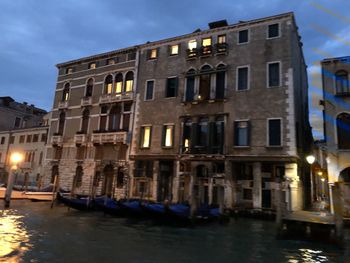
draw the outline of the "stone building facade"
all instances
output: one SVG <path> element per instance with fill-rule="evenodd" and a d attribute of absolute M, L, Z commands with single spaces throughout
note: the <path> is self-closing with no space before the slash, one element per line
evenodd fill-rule
<path fill-rule="evenodd" d="M 312 142 L 311 131 L 308 120 L 308 89 L 306 67 L 296 23 L 292 12 L 280 15 L 228 25 L 225 20 L 209 23 L 209 30 L 197 30 L 193 33 L 181 36 L 148 43 L 139 46 L 138 84 L 133 134 L 130 156 L 130 196 L 160 201 L 169 200 L 173 202 L 189 202 L 193 205 L 208 204 L 224 204 L 226 208 L 243 207 L 258 209 L 275 209 L 277 192 L 282 189 L 288 210 L 300 210 L 303 205 L 303 189 L 310 186 L 302 184 L 307 174 L 304 170 L 305 156 Z"/>
<path fill-rule="evenodd" d="M 60 187 L 69 189 L 78 194 L 105 194 L 119 198 L 125 197 L 127 193 L 126 185 L 129 176 L 128 165 L 129 146 L 133 122 L 134 98 L 137 70 L 137 54 L 135 47 L 119 50 L 58 64 L 58 76 L 50 124 L 49 138 L 45 163 L 46 183 L 52 183 L 57 174 Z"/>
<path fill-rule="evenodd" d="M 322 104 L 324 108 L 324 130 L 325 136 L 327 157 L 328 179 L 330 194 L 332 198 L 332 186 L 336 182 L 341 182 L 341 184 L 344 200 L 344 212 L 349 218 L 350 214 L 350 129 L 350 56 L 345 57 L 333 58 L 328 58 L 321 61 L 322 71 L 323 97 Z"/>
<path fill-rule="evenodd" d="M 44 115 L 48 113 L 44 110 L 36 107 L 32 104 L 29 105 L 27 102 L 20 103 L 15 101 L 15 100 L 8 96 L 0 97 L 0 116 L 7 116 L 0 118 L 0 131 L 6 131 L 10 130 L 28 128 L 42 125 Z"/>

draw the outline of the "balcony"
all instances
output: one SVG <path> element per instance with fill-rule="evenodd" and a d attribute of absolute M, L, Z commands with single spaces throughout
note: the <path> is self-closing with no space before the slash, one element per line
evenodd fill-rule
<path fill-rule="evenodd" d="M 211 45 L 209 46 L 204 46 L 200 48 L 200 56 L 208 56 L 212 54 L 212 47 Z"/>
<path fill-rule="evenodd" d="M 92 97 L 83 97 L 81 100 L 81 106 L 87 106 L 92 105 Z"/>
<path fill-rule="evenodd" d="M 186 50 L 188 59 L 194 58 L 197 57 L 198 53 L 198 49 L 196 48 L 192 48 L 194 49 L 188 49 Z"/>
<path fill-rule="evenodd" d="M 219 54 L 226 53 L 228 45 L 226 44 L 228 43 L 219 43 L 215 45 L 215 50 L 217 54 Z"/>
<path fill-rule="evenodd" d="M 98 133 L 94 132 L 92 135 L 92 137 L 91 141 L 95 144 L 104 144 L 108 143 L 115 144 L 119 143 L 126 144 L 127 138 L 127 132 L 125 131 L 120 131 L 116 132 L 106 132 Z"/>
<path fill-rule="evenodd" d="M 87 134 L 84 134 L 78 133 L 74 135 L 74 143 L 77 145 L 79 145 L 87 143 L 88 139 Z"/>
<path fill-rule="evenodd" d="M 60 101 L 58 104 L 58 108 L 61 109 L 62 109 L 68 108 L 68 101 Z"/>
<path fill-rule="evenodd" d="M 51 144 L 54 145 L 61 146 L 63 142 L 63 136 L 58 134 L 54 134 L 51 138 Z"/>
<path fill-rule="evenodd" d="M 105 94 L 100 97 L 99 102 L 102 103 L 112 103 L 116 102 L 129 101 L 134 99 L 134 95 L 133 92 L 126 92 L 128 93 L 112 94 Z"/>

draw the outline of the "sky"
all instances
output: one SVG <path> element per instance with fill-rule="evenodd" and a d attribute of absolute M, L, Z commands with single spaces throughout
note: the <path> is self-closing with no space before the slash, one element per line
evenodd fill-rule
<path fill-rule="evenodd" d="M 278 0 L 218 0 L 212 1 L 194 0 L 190 1 L 182 0 L 171 1 L 165 0 L 41 0 L 0 0 L 0 96 L 10 96 L 20 102 L 25 101 L 49 111 L 52 106 L 57 73 L 56 64 L 67 61 L 143 43 L 193 32 L 197 28 L 206 29 L 208 22 L 225 19 L 232 25 L 240 20 L 248 20 L 294 11 L 301 36 L 309 75 L 310 118 L 315 138 L 322 138 L 322 114 L 318 105 L 322 92 L 319 61 L 327 57 L 350 56 L 350 0 L 296 0 L 292 1 Z"/>

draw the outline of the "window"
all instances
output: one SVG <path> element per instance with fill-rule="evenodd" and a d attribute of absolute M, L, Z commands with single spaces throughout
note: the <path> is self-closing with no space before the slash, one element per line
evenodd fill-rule
<path fill-rule="evenodd" d="M 217 38 L 217 43 L 216 48 L 217 46 L 217 52 L 226 52 L 227 45 L 226 42 L 226 35 L 219 35 Z"/>
<path fill-rule="evenodd" d="M 281 119 L 269 119 L 268 122 L 268 146 L 281 146 L 282 142 L 281 139 Z"/>
<path fill-rule="evenodd" d="M 148 55 L 148 59 L 156 59 L 157 57 L 157 48 L 155 48 L 148 51 L 149 52 Z"/>
<path fill-rule="evenodd" d="M 173 147 L 173 141 L 174 129 L 174 125 L 164 125 L 163 127 L 162 142 L 162 146 L 165 147 Z"/>
<path fill-rule="evenodd" d="M 224 99 L 225 87 L 226 70 L 226 66 L 222 64 L 220 64 L 217 68 L 216 79 L 215 99 Z"/>
<path fill-rule="evenodd" d="M 151 137 L 151 126 L 142 126 L 141 129 L 141 148 L 148 148 L 150 147 Z"/>
<path fill-rule="evenodd" d="M 213 129 L 209 129 L 212 131 L 211 140 L 212 153 L 223 153 L 224 137 L 224 117 L 222 116 L 215 118 L 215 123 L 211 124 L 213 125 Z"/>
<path fill-rule="evenodd" d="M 9 144 L 13 144 L 15 140 L 15 136 L 10 136 L 9 140 Z"/>
<path fill-rule="evenodd" d="M 249 146 L 250 144 L 250 128 L 249 121 L 235 121 L 234 124 L 234 146 Z"/>
<path fill-rule="evenodd" d="M 170 48 L 170 56 L 178 55 L 179 51 L 179 45 L 177 44 L 175 45 L 171 45 Z"/>
<path fill-rule="evenodd" d="M 337 129 L 338 145 L 338 149 L 350 149 L 350 115 L 346 113 L 341 113 L 343 114 L 338 115 L 336 122 L 337 122 Z"/>
<path fill-rule="evenodd" d="M 242 67 L 238 67 L 237 70 L 237 89 L 238 91 L 247 90 L 249 89 L 249 68 L 248 66 L 244 66 Z"/>
<path fill-rule="evenodd" d="M 113 59 L 107 59 L 106 64 L 107 65 L 114 65 L 115 64 L 115 60 Z"/>
<path fill-rule="evenodd" d="M 89 115 L 90 113 L 88 109 L 85 109 L 82 114 L 82 118 L 81 131 L 84 135 L 85 134 L 88 132 L 89 120 Z"/>
<path fill-rule="evenodd" d="M 55 179 L 59 174 L 59 169 L 58 165 L 54 165 L 52 168 L 51 175 L 51 180 L 50 182 L 51 184 L 55 183 Z"/>
<path fill-rule="evenodd" d="M 199 121 L 198 126 L 197 145 L 200 146 L 204 147 L 208 145 L 208 119 L 206 118 L 201 118 Z"/>
<path fill-rule="evenodd" d="M 62 101 L 68 101 L 69 97 L 70 84 L 68 83 L 67 82 L 64 86 L 63 92 L 62 95 Z"/>
<path fill-rule="evenodd" d="M 130 114 L 129 112 L 127 113 L 126 114 L 125 109 L 124 107 L 123 118 L 123 131 L 129 131 L 130 118 Z"/>
<path fill-rule="evenodd" d="M 107 119 L 107 115 L 108 107 L 107 106 L 103 106 L 101 107 L 100 116 L 99 131 L 104 131 L 106 128 Z"/>
<path fill-rule="evenodd" d="M 168 78 L 167 81 L 166 88 L 166 92 L 165 97 L 175 97 L 177 96 L 178 82 L 178 78 L 176 77 L 171 77 L 173 78 Z"/>
<path fill-rule="evenodd" d="M 82 166 L 78 165 L 80 166 L 77 166 L 75 175 L 73 183 L 73 190 L 76 187 L 81 187 L 82 184 L 83 170 Z"/>
<path fill-rule="evenodd" d="M 59 117 L 58 132 L 59 135 L 63 135 L 64 128 L 65 124 L 65 113 L 63 112 L 61 112 Z"/>
<path fill-rule="evenodd" d="M 33 137 L 33 141 L 31 142 L 35 143 L 33 142 L 38 142 L 39 136 L 39 134 L 34 134 Z"/>
<path fill-rule="evenodd" d="M 238 43 L 240 44 L 244 43 L 248 43 L 249 41 L 249 32 L 246 28 L 246 30 L 242 30 L 238 32 Z"/>
<path fill-rule="evenodd" d="M 186 102 L 190 102 L 194 100 L 195 88 L 195 71 L 194 69 L 190 69 L 187 73 L 186 78 L 186 85 L 185 100 Z"/>
<path fill-rule="evenodd" d="M 151 100 L 153 99 L 154 85 L 154 81 L 152 80 L 150 80 L 146 82 L 146 89 L 145 96 L 145 100 Z"/>
<path fill-rule="evenodd" d="M 118 73 L 115 78 L 115 93 L 117 94 L 122 93 L 123 79 L 123 75 L 120 73 Z"/>
<path fill-rule="evenodd" d="M 88 68 L 91 69 L 96 69 L 96 63 L 94 62 L 90 63 L 89 62 Z"/>
<path fill-rule="evenodd" d="M 252 189 L 246 188 L 244 188 L 243 191 L 243 199 L 246 200 L 252 200 L 253 198 L 253 194 Z"/>
<path fill-rule="evenodd" d="M 350 87 L 348 77 L 348 72 L 343 70 L 342 70 L 335 72 L 335 81 L 336 93 L 337 95 L 348 94 L 350 93 Z"/>
<path fill-rule="evenodd" d="M 25 139 L 25 135 L 21 135 L 19 138 L 19 143 L 24 143 Z"/>
<path fill-rule="evenodd" d="M 128 53 L 127 56 L 127 60 L 129 61 L 137 59 L 136 58 L 136 52 L 132 52 L 134 53 Z"/>
<path fill-rule="evenodd" d="M 42 135 L 41 133 L 41 142 L 46 142 L 47 136 L 44 132 Z"/>
<path fill-rule="evenodd" d="M 211 54 L 212 50 L 212 41 L 211 37 L 207 38 L 202 39 L 202 55 L 206 55 Z"/>
<path fill-rule="evenodd" d="M 199 89 L 198 100 L 208 100 L 210 99 L 211 81 L 211 72 L 212 70 L 210 66 L 206 65 L 204 66 L 203 66 L 200 72 L 200 82 Z"/>
<path fill-rule="evenodd" d="M 6 137 L 5 139 L 5 137 L 1 137 L 1 144 L 5 144 Z"/>
<path fill-rule="evenodd" d="M 279 30 L 279 24 L 277 23 L 275 24 L 269 25 L 268 28 L 268 38 L 274 38 L 279 37 L 280 33 Z"/>
<path fill-rule="evenodd" d="M 66 74 L 70 74 L 73 73 L 73 68 L 69 67 L 70 68 L 67 68 L 65 72 Z"/>
<path fill-rule="evenodd" d="M 108 75 L 105 80 L 104 86 L 105 94 L 111 94 L 112 92 L 113 79 L 112 75 Z"/>
<path fill-rule="evenodd" d="M 26 141 L 27 143 L 31 143 L 32 141 L 32 135 L 27 135 Z"/>
<path fill-rule="evenodd" d="M 190 40 L 188 43 L 188 57 L 195 57 L 197 54 L 197 41 L 195 40 Z"/>
<path fill-rule="evenodd" d="M 41 165 L 43 160 L 43 152 L 40 152 L 39 159 L 39 163 L 37 164 Z"/>
<path fill-rule="evenodd" d="M 124 174 L 121 167 L 118 169 L 117 178 L 117 188 L 123 188 L 124 182 Z"/>
<path fill-rule="evenodd" d="M 109 122 L 108 127 L 109 131 L 116 131 L 120 130 L 121 112 L 121 108 L 119 104 L 114 106 L 113 106 L 111 110 L 110 109 L 109 118 Z"/>
<path fill-rule="evenodd" d="M 14 128 L 19 128 L 21 123 L 21 118 L 17 117 L 16 116 L 14 124 Z"/>
<path fill-rule="evenodd" d="M 134 73 L 130 71 L 126 74 L 125 92 L 129 92 L 133 91 L 133 85 Z"/>
<path fill-rule="evenodd" d="M 85 93 L 85 97 L 91 97 L 93 93 L 93 90 L 94 80 L 90 78 L 87 83 Z"/>
<path fill-rule="evenodd" d="M 280 62 L 270 62 L 272 63 L 268 63 L 268 87 L 276 87 L 280 86 L 280 73 L 281 75 L 280 66 Z"/>
<path fill-rule="evenodd" d="M 182 152 L 185 153 L 189 152 L 190 150 L 191 133 L 192 127 L 192 123 L 190 119 L 188 119 L 184 121 L 183 129 L 182 144 Z"/>

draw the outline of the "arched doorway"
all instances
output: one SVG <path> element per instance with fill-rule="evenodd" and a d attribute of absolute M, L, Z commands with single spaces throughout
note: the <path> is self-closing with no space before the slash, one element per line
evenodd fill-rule
<path fill-rule="evenodd" d="M 166 200 L 171 200 L 172 198 L 172 192 L 173 172 L 173 161 L 160 161 L 159 164 L 159 175 L 157 200 L 158 201 L 160 202 Z"/>
<path fill-rule="evenodd" d="M 103 171 L 104 180 L 103 181 L 103 185 L 101 193 L 103 195 L 107 195 L 108 197 L 112 197 L 113 193 L 113 183 L 114 173 L 114 169 L 113 165 L 106 165 Z"/>

